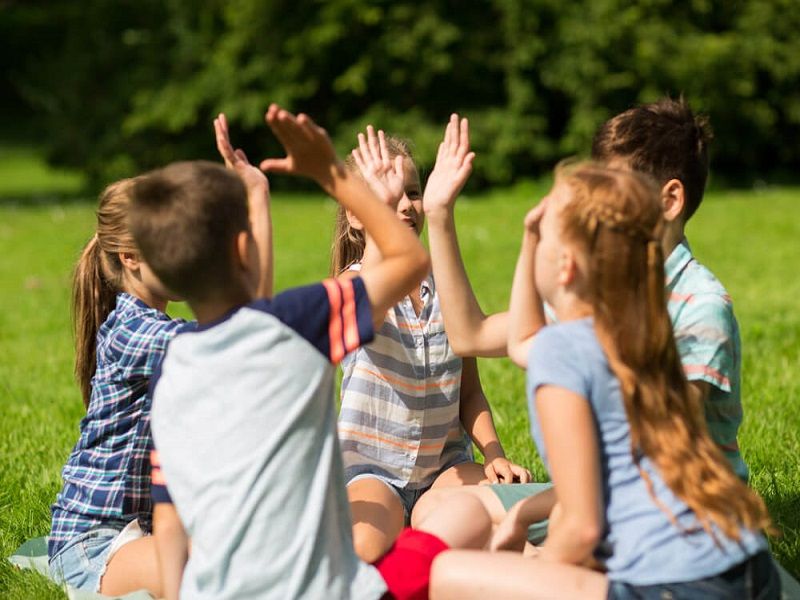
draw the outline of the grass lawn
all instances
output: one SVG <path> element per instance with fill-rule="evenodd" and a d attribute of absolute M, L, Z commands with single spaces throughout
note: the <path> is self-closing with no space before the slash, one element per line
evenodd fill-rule
<path fill-rule="evenodd" d="M 60 469 L 77 437 L 79 421 L 84 412 L 73 377 L 69 311 L 70 271 L 82 245 L 93 232 L 94 200 L 84 202 L 23 204 L 0 201 L 0 470 L 0 555 L 7 556 L 26 539 L 49 532 L 49 507 L 60 486 Z M 733 297 L 741 328 L 744 351 L 743 397 L 746 414 L 739 441 L 751 471 L 752 485 L 763 495 L 783 536 L 770 541 L 775 555 L 797 578 L 800 574 L 800 412 L 794 407 L 800 395 L 800 278 L 796 277 L 800 253 L 800 189 L 771 189 L 759 192 L 712 192 L 688 229 L 695 254 L 720 277 Z M 485 310 L 500 310 L 506 308 L 523 215 L 544 189 L 540 184 L 524 184 L 519 187 L 461 200 L 457 215 L 465 259 L 475 288 Z M 334 203 L 317 196 L 281 196 L 281 180 L 276 178 L 274 206 L 277 290 L 318 279 L 326 273 Z M 494 410 L 498 430 L 509 455 L 543 477 L 543 469 L 529 436 L 522 373 L 505 360 L 486 360 L 481 363 L 482 381 Z M 0 561 L 0 598 L 64 598 L 63 593 L 37 576 L 14 570 L 6 561 Z M 180 304 L 170 311 L 182 317 L 189 314 Z"/>

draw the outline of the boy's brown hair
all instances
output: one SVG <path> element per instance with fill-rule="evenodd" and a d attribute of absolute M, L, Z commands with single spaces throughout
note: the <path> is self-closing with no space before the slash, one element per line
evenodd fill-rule
<path fill-rule="evenodd" d="M 219 295 L 236 285 L 231 267 L 231 261 L 238 233 L 249 229 L 247 200 L 245 187 L 237 175 L 219 165 L 204 161 L 174 163 L 139 177 L 132 189 L 129 225 L 144 260 L 169 290 L 189 300 L 205 300 Z"/>
<path fill-rule="evenodd" d="M 650 174 L 662 186 L 672 179 L 678 179 L 684 186 L 685 194 L 684 223 L 694 214 L 702 200 L 709 169 L 708 146 L 713 136 L 706 116 L 694 114 L 687 102 L 682 98 L 676 99 L 666 98 L 630 109 L 612 118 L 603 124 L 595 135 L 592 146 L 592 159 L 607 162 L 616 158 L 627 160 L 630 168 Z"/>

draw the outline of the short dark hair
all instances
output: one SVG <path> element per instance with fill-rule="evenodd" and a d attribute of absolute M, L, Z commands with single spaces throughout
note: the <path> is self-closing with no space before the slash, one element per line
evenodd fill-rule
<path fill-rule="evenodd" d="M 694 114 L 687 102 L 682 98 L 676 99 L 666 98 L 630 109 L 612 118 L 603 124 L 595 135 L 592 146 L 592 158 L 599 161 L 608 161 L 615 158 L 627 159 L 631 168 L 651 175 L 662 186 L 671 179 L 679 179 L 684 187 L 686 204 L 683 215 L 685 222 L 692 216 L 701 203 L 707 179 L 709 166 L 708 147 L 713 136 L 706 116 Z"/>
<path fill-rule="evenodd" d="M 167 288 L 189 300 L 203 300 L 217 295 L 234 284 L 231 262 L 238 232 L 249 230 L 247 198 L 245 187 L 237 175 L 221 166 L 207 161 L 174 163 L 146 174 L 137 179 L 132 191 L 129 226 L 144 260 Z"/>

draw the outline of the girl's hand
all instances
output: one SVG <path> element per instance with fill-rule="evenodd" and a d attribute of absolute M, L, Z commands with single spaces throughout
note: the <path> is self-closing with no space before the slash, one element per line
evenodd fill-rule
<path fill-rule="evenodd" d="M 514 464 L 504 457 L 499 457 L 491 459 L 486 459 L 484 466 L 485 475 L 492 484 L 503 483 L 501 484 L 522 483 L 529 483 L 532 479 L 530 471 L 524 467 Z"/>
<path fill-rule="evenodd" d="M 359 147 L 352 151 L 353 158 L 363 177 L 375 194 L 386 204 L 395 209 L 404 194 L 404 180 L 403 157 L 399 155 L 391 160 L 384 132 L 380 129 L 376 135 L 373 125 L 367 125 L 367 136 L 362 133 L 358 134 Z"/>
<path fill-rule="evenodd" d="M 265 116 L 266 122 L 285 149 L 287 154 L 286 158 L 262 160 L 259 167 L 262 171 L 309 177 L 317 182 L 328 192 L 332 189 L 335 173 L 343 171 L 343 165 L 336 155 L 330 139 L 325 129 L 315 124 L 311 118 L 304 114 L 294 115 L 275 104 L 271 104 Z"/>
<path fill-rule="evenodd" d="M 548 198 L 546 197 L 528 212 L 524 218 L 524 224 L 525 232 L 532 235 L 537 239 L 539 238 L 541 221 L 544 215 L 548 205 Z"/>
<path fill-rule="evenodd" d="M 471 173 L 475 153 L 470 151 L 468 119 L 459 119 L 458 115 L 453 113 L 445 131 L 444 141 L 439 146 L 435 166 L 428 179 L 425 187 L 423 199 L 423 209 L 426 214 L 451 210 L 457 196 Z"/>
<path fill-rule="evenodd" d="M 494 552 L 502 550 L 508 550 L 518 552 L 522 552 L 525 547 L 527 539 L 528 525 L 522 522 L 519 517 L 521 502 L 514 505 L 509 511 L 504 519 L 496 528 L 490 541 L 489 547 L 490 551 Z"/>
<path fill-rule="evenodd" d="M 234 150 L 230 142 L 227 120 L 224 114 L 220 113 L 214 121 L 214 125 L 217 148 L 224 161 L 227 168 L 235 170 L 245 184 L 248 196 L 251 200 L 257 197 L 263 198 L 265 193 L 268 201 L 269 185 L 266 175 L 257 168 L 250 164 L 243 150 L 239 149 Z"/>

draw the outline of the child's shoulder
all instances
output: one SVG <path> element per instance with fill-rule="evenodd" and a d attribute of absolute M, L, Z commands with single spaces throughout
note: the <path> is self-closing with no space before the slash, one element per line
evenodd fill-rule
<path fill-rule="evenodd" d="M 118 344 L 125 344 L 129 342 L 139 343 L 149 340 L 155 342 L 161 340 L 166 341 L 183 330 L 190 329 L 192 324 L 182 319 L 173 319 L 159 310 L 149 306 L 139 299 L 126 293 L 119 293 L 115 308 L 109 315 L 100 332 L 101 337 L 106 337 Z"/>

